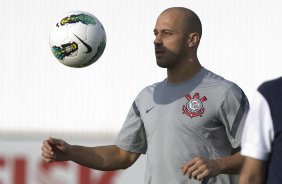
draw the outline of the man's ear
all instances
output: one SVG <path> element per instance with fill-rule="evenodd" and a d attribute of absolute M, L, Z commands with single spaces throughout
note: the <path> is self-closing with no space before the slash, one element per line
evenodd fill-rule
<path fill-rule="evenodd" d="M 192 33 L 191 32 L 188 36 L 188 45 L 189 47 L 193 47 L 198 46 L 200 41 L 200 37 L 198 33 L 196 32 Z"/>

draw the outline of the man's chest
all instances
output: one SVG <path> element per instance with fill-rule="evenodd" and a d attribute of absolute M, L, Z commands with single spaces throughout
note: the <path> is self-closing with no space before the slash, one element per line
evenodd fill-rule
<path fill-rule="evenodd" d="M 219 125 L 218 109 L 219 107 L 219 98 L 215 97 L 207 92 L 195 91 L 196 92 L 185 93 L 181 96 L 172 100 L 164 99 L 167 97 L 163 96 L 164 100 L 159 99 L 157 102 L 154 98 L 148 98 L 145 103 L 142 104 L 141 111 L 141 118 L 144 124 L 147 133 L 153 132 L 156 129 L 162 129 L 169 130 L 175 127 L 181 128 L 198 127 L 206 129 L 220 126 Z"/>

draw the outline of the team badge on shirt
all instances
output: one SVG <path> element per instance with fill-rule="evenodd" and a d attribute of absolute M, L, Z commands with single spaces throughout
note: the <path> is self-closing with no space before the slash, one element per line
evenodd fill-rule
<path fill-rule="evenodd" d="M 204 96 L 202 97 L 201 98 L 199 93 L 195 93 L 192 98 L 190 94 L 188 94 L 185 96 L 188 101 L 187 102 L 182 108 L 183 114 L 185 114 L 192 118 L 195 117 L 199 116 L 201 117 L 205 110 L 204 105 L 203 107 L 203 102 L 207 100 L 208 99 Z"/>

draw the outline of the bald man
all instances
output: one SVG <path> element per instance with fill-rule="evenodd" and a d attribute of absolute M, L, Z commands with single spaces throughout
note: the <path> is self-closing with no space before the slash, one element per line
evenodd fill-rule
<path fill-rule="evenodd" d="M 44 160 L 48 162 L 70 160 L 82 165 L 99 170 L 115 170 L 128 168 L 136 161 L 141 154 L 147 154 L 147 164 L 145 180 L 145 184 L 193 184 L 208 183 L 227 184 L 232 183 L 229 174 L 239 173 L 243 160 L 239 152 L 242 129 L 249 106 L 248 101 L 242 90 L 234 83 L 225 79 L 201 66 L 197 56 L 197 50 L 200 42 L 202 31 L 201 21 L 193 11 L 182 7 L 175 7 L 164 10 L 158 17 L 154 30 L 155 38 L 154 42 L 157 65 L 167 70 L 167 77 L 162 81 L 146 87 L 139 93 L 133 102 L 123 126 L 116 138 L 114 145 L 98 147 L 88 147 L 71 145 L 60 139 L 50 138 L 44 141 L 42 147 L 42 155 Z"/>

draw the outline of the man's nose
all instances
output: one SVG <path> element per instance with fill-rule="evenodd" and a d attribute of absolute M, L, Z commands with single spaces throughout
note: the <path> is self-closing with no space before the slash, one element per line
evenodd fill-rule
<path fill-rule="evenodd" d="M 154 42 L 155 45 L 161 45 L 163 43 L 162 40 L 161 36 L 160 35 L 156 35 Z"/>

